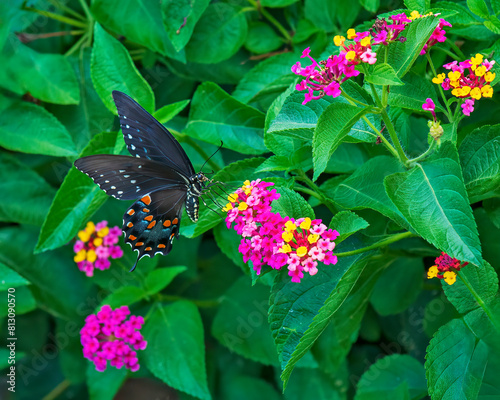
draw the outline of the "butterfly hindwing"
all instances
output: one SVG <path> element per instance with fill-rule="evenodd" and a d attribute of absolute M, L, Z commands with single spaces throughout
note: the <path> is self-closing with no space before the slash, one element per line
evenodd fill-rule
<path fill-rule="evenodd" d="M 129 200 L 136 199 L 154 191 L 167 188 L 184 188 L 188 179 L 176 171 L 165 167 L 157 162 L 153 161 L 126 156 L 112 155 L 94 155 L 81 158 L 75 161 L 75 166 L 94 180 L 99 186 L 103 190 L 109 195 L 122 200 Z"/>
<path fill-rule="evenodd" d="M 120 124 L 128 150 L 133 156 L 157 161 L 177 170 L 185 175 L 190 176 L 194 175 L 194 169 L 190 161 L 185 152 L 179 143 L 168 130 L 141 106 L 130 97 L 122 92 L 117 91 L 113 91 L 113 96 L 120 119 Z"/>
<path fill-rule="evenodd" d="M 182 209 L 186 196 L 186 191 L 178 189 L 170 189 L 168 190 L 162 190 L 145 195 L 131 206 L 124 215 L 123 225 L 122 229 L 125 236 L 125 242 L 129 244 L 133 250 L 138 252 L 138 260 L 145 256 L 153 257 L 157 253 L 166 255 L 171 251 L 173 240 L 179 235 L 179 231 Z"/>

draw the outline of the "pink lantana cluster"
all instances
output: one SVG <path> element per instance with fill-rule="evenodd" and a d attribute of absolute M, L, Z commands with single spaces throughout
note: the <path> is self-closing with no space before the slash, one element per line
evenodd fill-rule
<path fill-rule="evenodd" d="M 462 268 L 469 264 L 467 262 L 463 263 L 457 259 L 450 257 L 447 253 L 442 252 L 440 256 L 435 259 L 435 264 L 428 271 L 428 279 L 433 279 L 431 278 L 437 277 L 440 279 L 444 279 L 446 283 L 450 285 L 454 284 L 456 280 L 457 272 Z"/>
<path fill-rule="evenodd" d="M 124 367 L 134 372 L 140 368 L 136 351 L 132 350 L 145 350 L 147 343 L 139 331 L 142 327 L 144 320 L 142 316 L 137 316 L 131 315 L 127 321 L 130 311 L 127 306 L 123 306 L 114 310 L 108 305 L 104 305 L 96 315 L 92 314 L 86 318 L 84 327 L 80 331 L 84 357 L 90 360 L 95 364 L 96 370 L 102 372 L 107 368 L 107 362 L 109 361 L 110 365 L 119 369 Z"/>
<path fill-rule="evenodd" d="M 442 43 L 446 41 L 446 31 L 444 30 L 444 26 L 451 27 L 453 26 L 445 20 L 441 18 L 439 21 L 438 25 L 433 32 L 430 37 L 427 41 L 420 53 L 420 55 L 426 54 L 427 50 L 438 43 Z M 422 15 L 417 11 L 412 11 L 410 16 L 410 20 L 414 20 L 416 19 L 423 18 L 434 15 L 432 12 Z"/>
<path fill-rule="evenodd" d="M 74 260 L 77 264 L 78 268 L 82 271 L 89 277 L 93 276 L 95 268 L 102 270 L 108 269 L 110 266 L 109 258 L 115 259 L 123 257 L 123 251 L 117 244 L 122 230 L 117 226 L 110 228 L 107 226 L 108 222 L 104 220 L 94 225 L 94 222 L 88 222 L 86 228 L 78 233 L 78 239 L 74 245 L 73 249 L 75 253 Z"/>
<path fill-rule="evenodd" d="M 279 213 L 273 213 L 271 203 L 281 196 L 275 189 L 267 190 L 273 183 L 258 181 L 246 181 L 242 187 L 228 197 L 229 202 L 224 209 L 227 213 L 226 222 L 229 230 L 234 222 L 234 228 L 238 234 L 242 236 L 239 248 L 245 262 L 251 261 L 254 269 L 259 276 L 263 265 L 268 265 L 274 269 L 280 269 L 286 265 L 293 282 L 299 282 L 304 275 L 304 271 L 312 275 L 316 274 L 318 261 L 328 264 L 334 264 L 338 261 L 331 251 L 335 245 L 333 241 L 338 235 L 337 231 L 328 230 L 321 220 L 301 219 L 296 221 L 287 217 L 283 218 Z M 290 231 L 291 227 L 296 225 L 301 228 Z"/>

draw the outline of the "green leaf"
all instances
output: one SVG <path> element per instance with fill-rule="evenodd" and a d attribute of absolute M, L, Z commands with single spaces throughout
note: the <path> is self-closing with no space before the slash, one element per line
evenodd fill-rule
<path fill-rule="evenodd" d="M 283 371 L 281 377 L 285 386 L 296 363 L 310 348 L 329 323 L 330 319 L 342 304 L 355 285 L 366 264 L 360 255 L 339 258 L 338 262 L 334 267 L 330 266 L 319 265 L 318 272 L 315 276 L 305 276 L 299 285 L 290 281 L 288 276 L 283 273 L 277 275 L 271 291 L 269 317 L 269 322 L 279 355 L 280 364 Z M 354 246 L 350 240 L 349 251 Z M 344 250 L 344 243 L 338 247 Z"/>
<path fill-rule="evenodd" d="M 423 365 L 412 357 L 408 355 L 393 354 L 377 360 L 362 376 L 357 386 L 357 391 L 354 400 L 367 400 L 388 398 L 405 400 L 408 399 L 420 399 L 426 396 L 427 392 L 427 387 L 425 377 L 425 371 Z"/>
<path fill-rule="evenodd" d="M 313 143 L 314 180 L 316 180 L 325 169 L 330 158 L 334 152 L 357 121 L 371 110 L 371 107 L 361 109 L 358 107 L 347 104 L 332 104 L 326 108 L 319 118 L 316 128 L 314 132 Z"/>
<path fill-rule="evenodd" d="M 239 375 L 227 377 L 227 381 L 222 381 L 220 390 L 221 392 L 220 400 L 230 400 L 234 399 L 243 400 L 260 400 L 264 399 L 269 400 L 279 400 L 283 398 L 270 383 L 262 378 L 255 377 L 247 375 L 237 374 Z"/>
<path fill-rule="evenodd" d="M 496 298 L 498 291 L 498 277 L 494 269 L 485 261 L 481 269 L 471 265 L 467 266 L 460 270 L 460 276 L 454 284 L 450 285 L 443 283 L 443 289 L 448 299 L 461 314 L 465 314 L 480 307 L 476 299 L 465 284 L 462 279 L 465 279 L 468 285 L 474 290 L 481 300 L 483 304 L 488 305 Z"/>
<path fill-rule="evenodd" d="M 437 26 L 439 21 L 440 16 L 429 16 L 429 17 L 417 19 L 407 26 L 402 35 L 407 39 L 403 42 L 397 41 L 390 46 L 388 52 L 387 63 L 393 67 L 398 77 L 402 78 L 410 69 L 419 56 L 423 47 Z"/>
<path fill-rule="evenodd" d="M 198 21 L 206 9 L 209 4 L 210 0 L 166 0 L 161 2 L 161 8 L 164 25 L 169 38 L 176 50 L 179 51 L 183 49 L 188 42 Z"/>
<path fill-rule="evenodd" d="M 0 193 L 15 195 L 15 202 L 10 195 L 5 195 L 0 197 L 0 221 L 31 224 L 41 226 L 55 193 L 55 189 L 34 171 L 7 153 L 0 153 L 0 163 L 2 167 L 0 170 Z"/>
<path fill-rule="evenodd" d="M 489 19 L 490 17 L 490 13 L 486 4 L 484 0 L 467 0 L 467 5 L 470 10 L 475 14 L 485 19 Z"/>
<path fill-rule="evenodd" d="M 205 367 L 205 353 L 203 337 L 203 324 L 197 308 L 191 303 L 186 301 L 179 301 L 167 306 L 160 306 L 148 319 L 143 329 L 143 335 L 148 344 L 144 352 L 145 362 L 148 369 L 157 377 L 173 388 L 184 392 L 201 399 L 211 399 L 207 384 L 207 379 Z"/>
<path fill-rule="evenodd" d="M 91 66 L 91 74 L 93 83 L 96 90 L 102 101 L 111 112 L 117 115 L 116 107 L 112 97 L 112 91 L 115 90 L 121 91 L 131 96 L 148 111 L 151 113 L 155 110 L 154 101 L 154 95 L 152 89 L 136 68 L 126 48 L 117 40 L 110 35 L 96 22 L 94 30 L 95 41 L 92 53 Z"/>
<path fill-rule="evenodd" d="M 301 195 L 294 191 L 283 187 L 278 187 L 277 192 L 281 195 L 280 198 L 272 202 L 272 211 L 280 214 L 283 218 L 287 216 L 295 219 L 308 217 L 312 219 L 315 218 L 313 209 Z"/>
<path fill-rule="evenodd" d="M 467 191 L 470 197 L 483 195 L 500 186 L 500 125 L 484 126 L 475 130 L 465 137 L 460 145 L 459 150 L 460 162 L 462 167 L 464 179 Z"/>
<path fill-rule="evenodd" d="M 0 55 L 0 62 L 2 66 L 0 70 L 0 86 L 21 95 L 29 93 L 35 98 L 47 102 L 59 104 L 78 104 L 80 100 L 80 91 L 75 74 L 67 58 L 59 54 L 49 54 L 39 53 L 21 43 L 15 35 L 11 35 Z"/>
<path fill-rule="evenodd" d="M 369 223 L 359 216 L 353 212 L 349 211 L 341 211 L 334 215 L 329 225 L 330 229 L 334 229 L 341 235 L 334 241 L 337 245 L 344 240 L 353 234 L 360 230 L 367 228 L 369 225 Z"/>
<path fill-rule="evenodd" d="M 126 381 L 128 371 L 125 368 L 119 369 L 110 366 L 103 372 L 96 371 L 94 363 L 88 362 L 88 367 L 86 373 L 86 379 L 89 391 L 89 396 L 91 400 L 112 400 L 115 396 L 122 385 Z"/>
<path fill-rule="evenodd" d="M 422 289 L 423 284 L 422 277 L 424 269 L 423 263 L 421 258 L 413 258 L 399 257 L 392 262 L 379 279 L 376 284 L 371 297 L 371 303 L 378 314 L 383 316 L 400 313 L 407 309 L 416 300 Z"/>
<path fill-rule="evenodd" d="M 295 3 L 299 0 L 260 0 L 260 4 L 265 7 L 269 7 L 273 8 L 284 7 Z"/>
<path fill-rule="evenodd" d="M 0 296 L 8 301 L 13 298 L 8 298 L 9 293 L 15 295 L 15 314 L 20 315 L 28 313 L 36 309 L 37 307 L 36 301 L 31 292 L 28 286 L 21 286 L 16 289 L 14 293 L 11 293 L 6 291 L 0 291 Z M 9 310 L 6 303 L 6 307 L 0 308 L 0 318 L 7 317 Z"/>
<path fill-rule="evenodd" d="M 464 400 L 477 398 L 487 361 L 488 351 L 486 344 L 482 341 L 478 341 L 474 335 L 461 319 L 455 319 L 440 328 L 431 341 L 427 350 L 425 367 L 429 393 L 433 400 Z"/>
<path fill-rule="evenodd" d="M 385 176 L 404 170 L 401 164 L 395 158 L 388 156 L 378 156 L 368 161 L 364 164 L 348 178 L 338 185 L 334 198 L 335 202 L 348 209 L 357 209 L 370 208 L 379 212 L 393 220 L 403 227 L 409 229 L 409 224 L 400 212 L 391 201 L 387 195 L 383 184 Z"/>
<path fill-rule="evenodd" d="M 249 268 L 246 263 L 243 262 L 242 255 L 238 250 L 241 238 L 233 229 L 228 229 L 225 223 L 222 223 L 213 228 L 213 232 L 215 240 L 219 248 L 233 263 L 241 268 L 244 272 L 248 272 Z"/>
<path fill-rule="evenodd" d="M 305 399 L 326 400 L 340 400 L 344 398 L 340 394 L 343 388 L 339 388 L 339 380 L 334 380 L 329 376 L 323 373 L 320 369 L 308 368 L 296 368 L 294 372 L 294 377 L 288 384 L 284 393 L 285 400 L 301 400 Z"/>
<path fill-rule="evenodd" d="M 333 32 L 337 24 L 338 3 L 334 1 L 326 0 L 305 0 L 305 15 L 308 20 L 313 21 L 316 26 L 323 30 L 327 32 Z"/>
<path fill-rule="evenodd" d="M 404 3 L 408 10 L 416 10 L 420 12 L 421 14 L 426 12 L 425 11 L 430 7 L 431 0 L 404 0 Z"/>
<path fill-rule="evenodd" d="M 0 146 L 10 150 L 33 154 L 41 154 L 53 156 L 73 156 L 77 154 L 75 146 L 70 135 L 64 126 L 51 114 L 43 108 L 34 104 L 23 102 L 15 102 L 5 109 L 1 110 L 2 116 L 0 123 Z"/>
<path fill-rule="evenodd" d="M 10 288 L 15 288 L 31 284 L 31 283 L 13 270 L 2 263 L 0 263 L 0 276 L 3 278 L 0 282 L 0 291 L 4 291 Z"/>
<path fill-rule="evenodd" d="M 107 200 L 108 196 L 87 176 L 79 171 L 73 166 L 65 178 L 54 199 L 41 229 L 39 239 L 35 249 L 37 253 L 57 248 L 69 242 L 99 207 Z M 117 134 L 111 132 L 96 135 L 82 153 L 81 157 L 95 154 L 109 154 L 113 152 Z"/>
<path fill-rule="evenodd" d="M 391 106 L 404 108 L 419 112 L 422 112 L 422 105 L 426 100 L 427 98 L 431 98 L 436 106 L 436 110 L 441 111 L 445 111 L 441 106 L 436 94 L 435 88 L 429 79 L 413 73 L 407 73 L 402 80 L 405 86 L 399 86 L 391 87 L 388 99 L 388 104 Z"/>
<path fill-rule="evenodd" d="M 430 243 L 451 256 L 463 261 L 468 261 L 478 266 L 482 264 L 481 249 L 476 226 L 468 200 L 455 147 L 449 142 L 443 142 L 437 157 L 418 164 L 409 171 L 390 175 L 385 178 L 385 186 L 389 197 L 417 233 Z"/>
<path fill-rule="evenodd" d="M 152 271 L 147 275 L 145 282 L 145 287 L 147 294 L 151 295 L 155 294 L 159 292 L 169 285 L 176 276 L 188 269 L 184 266 L 179 266 L 177 267 L 159 268 Z"/>
<path fill-rule="evenodd" d="M 101 303 L 97 310 L 104 305 L 109 305 L 112 309 L 125 305 L 129 306 L 139 301 L 147 295 L 144 289 L 133 286 L 122 286 L 106 297 Z"/>
<path fill-rule="evenodd" d="M 193 97 L 189 118 L 185 133 L 189 136 L 217 145 L 223 140 L 224 147 L 245 154 L 260 154 L 267 151 L 263 141 L 264 114 L 259 111 L 240 102 L 229 95 L 214 83 L 206 82 L 199 86 Z"/>
<path fill-rule="evenodd" d="M 224 295 L 222 302 L 213 321 L 212 328 L 212 334 L 224 346 L 244 357 L 266 365 L 278 365 L 278 358 L 267 320 L 269 288 L 260 284 L 252 285 L 248 277 L 243 276 L 232 285 Z"/>
<path fill-rule="evenodd" d="M 185 51 L 177 52 L 170 40 L 162 20 L 161 2 L 154 0 L 93 0 L 91 3 L 91 11 L 93 16 L 104 26 L 119 34 L 124 36 L 131 41 L 145 46 L 151 50 L 179 61 L 185 62 Z"/>
<path fill-rule="evenodd" d="M 159 121 L 160 123 L 164 124 L 169 121 L 182 111 L 185 107 L 189 104 L 190 100 L 184 100 L 178 102 L 166 105 L 157 110 L 153 113 L 153 117 Z"/>
<path fill-rule="evenodd" d="M 223 3 L 214 3 L 209 5 L 201 17 L 193 32 L 191 39 L 185 48 L 187 57 L 190 61 L 205 64 L 212 64 L 220 62 L 229 58 L 235 54 L 244 43 L 247 33 L 247 24 L 246 19 L 240 7 L 231 4 Z"/>
<path fill-rule="evenodd" d="M 405 84 L 398 77 L 396 73 L 392 67 L 386 63 L 382 63 L 380 64 L 376 64 L 372 71 L 371 71 L 369 75 L 366 75 L 365 80 L 370 83 L 377 85 L 386 85 L 399 86 Z M 392 89 L 391 92 L 392 95 Z"/>
<path fill-rule="evenodd" d="M 244 45 L 247 50 L 253 53 L 260 54 L 268 53 L 278 49 L 283 45 L 283 41 L 271 26 L 266 23 L 258 21 L 252 21 L 248 28 L 248 33 Z"/>

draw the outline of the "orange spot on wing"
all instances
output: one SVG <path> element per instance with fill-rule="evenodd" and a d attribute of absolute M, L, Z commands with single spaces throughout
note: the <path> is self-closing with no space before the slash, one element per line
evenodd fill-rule
<path fill-rule="evenodd" d="M 128 228 L 133 227 L 133 223 L 131 222 L 130 221 L 127 225 L 127 227 L 130 227 Z"/>
<path fill-rule="evenodd" d="M 152 221 L 147 227 L 147 229 L 151 229 L 155 226 L 156 222 L 157 221 Z"/>
<path fill-rule="evenodd" d="M 177 225 L 179 221 L 178 218 L 176 218 L 171 222 L 175 225 L 176 223 Z"/>
<path fill-rule="evenodd" d="M 146 213 L 149 213 L 151 211 L 147 208 L 143 208 L 143 210 L 142 211 Z"/>
<path fill-rule="evenodd" d="M 164 221 L 163 225 L 166 227 L 169 227 L 171 225 L 171 221 L 169 220 L 165 220 L 167 221 Z"/>
<path fill-rule="evenodd" d="M 129 235 L 129 239 L 132 240 L 132 241 L 137 239 L 137 237 L 133 235 Z"/>
<path fill-rule="evenodd" d="M 167 247 L 163 244 L 160 244 L 156 247 L 160 248 L 164 248 Z"/>
<path fill-rule="evenodd" d="M 143 245 L 145 243 L 141 242 L 138 242 L 134 245 L 137 247 L 139 247 Z"/>
<path fill-rule="evenodd" d="M 135 212 L 135 210 L 131 209 L 127 211 L 128 216 L 129 215 L 133 215 Z"/>
<path fill-rule="evenodd" d="M 149 221 L 150 221 L 154 218 L 153 217 L 152 215 L 149 215 L 145 217 L 144 220 Z"/>
<path fill-rule="evenodd" d="M 148 195 L 144 196 L 142 199 L 141 197 L 141 201 L 145 203 L 147 205 L 149 205 L 151 202 L 151 197 Z"/>
<path fill-rule="evenodd" d="M 145 251 L 150 251 L 153 249 L 151 247 L 147 247 L 146 246 Z"/>

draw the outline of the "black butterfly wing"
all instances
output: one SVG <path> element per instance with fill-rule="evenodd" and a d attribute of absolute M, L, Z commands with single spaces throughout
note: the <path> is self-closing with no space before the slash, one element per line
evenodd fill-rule
<path fill-rule="evenodd" d="M 122 231 L 123 230 L 125 237 L 125 242 L 129 244 L 133 250 L 138 252 L 138 258 L 132 270 L 136 267 L 137 263 L 142 257 L 147 256 L 152 257 L 158 253 L 166 255 L 171 251 L 174 238 L 178 237 L 181 218 L 182 210 L 187 194 L 187 188 L 182 189 L 172 189 L 155 191 L 144 196 L 133 204 L 124 215 Z"/>
<path fill-rule="evenodd" d="M 129 96 L 119 91 L 113 91 L 113 96 L 120 120 L 120 124 L 128 150 L 135 157 L 153 160 L 166 165 L 190 177 L 195 174 L 194 169 L 190 161 L 185 152 L 179 143 L 168 130 L 141 106 Z"/>
<path fill-rule="evenodd" d="M 190 181 L 180 173 L 157 162 L 145 159 L 116 155 L 93 155 L 81 158 L 75 161 L 75 166 L 80 170 L 92 178 L 96 184 L 109 195 L 122 200 L 134 200 L 145 195 L 158 190 L 167 188 L 171 189 L 184 188 Z"/>

